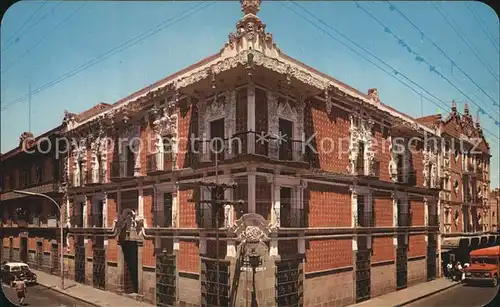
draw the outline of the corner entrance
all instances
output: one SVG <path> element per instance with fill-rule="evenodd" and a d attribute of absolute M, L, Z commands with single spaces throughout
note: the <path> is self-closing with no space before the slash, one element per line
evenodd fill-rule
<path fill-rule="evenodd" d="M 355 266 L 356 270 L 355 274 L 356 286 L 356 303 L 362 302 L 370 299 L 371 291 L 371 251 L 368 247 L 367 237 L 366 236 L 362 237 L 358 237 L 358 248 L 356 252 L 356 261 Z"/>
<path fill-rule="evenodd" d="M 133 293 L 138 293 L 138 246 L 137 242 L 133 241 L 125 241 L 121 244 L 124 258 L 124 270 L 123 274 L 124 278 L 124 282 L 123 286 L 124 288 L 124 292 L 128 294 Z"/>

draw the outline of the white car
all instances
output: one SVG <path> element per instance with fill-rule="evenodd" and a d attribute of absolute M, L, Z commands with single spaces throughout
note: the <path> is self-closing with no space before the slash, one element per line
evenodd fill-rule
<path fill-rule="evenodd" d="M 31 271 L 29 267 L 26 263 L 18 262 L 7 262 L 2 265 L 1 270 L 1 278 L 4 283 L 11 285 L 16 278 L 24 281 L 28 284 L 37 284 L 37 276 Z"/>

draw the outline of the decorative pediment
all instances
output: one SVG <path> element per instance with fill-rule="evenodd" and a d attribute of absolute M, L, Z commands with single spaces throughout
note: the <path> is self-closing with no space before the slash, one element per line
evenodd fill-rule
<path fill-rule="evenodd" d="M 230 230 L 237 236 L 237 240 L 241 242 L 252 243 L 264 242 L 269 241 L 270 237 L 271 230 L 269 226 L 269 222 L 260 215 L 255 213 L 248 213 L 243 215 L 240 219 L 236 220 L 234 224 Z"/>
<path fill-rule="evenodd" d="M 19 146 L 22 148 L 28 148 L 30 147 L 34 144 L 35 140 L 33 134 L 30 132 L 23 132 L 19 138 Z"/>

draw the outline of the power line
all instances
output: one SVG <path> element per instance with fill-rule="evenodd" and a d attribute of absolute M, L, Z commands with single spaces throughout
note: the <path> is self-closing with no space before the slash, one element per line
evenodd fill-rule
<path fill-rule="evenodd" d="M 48 0 L 45 0 L 30 16 L 19 28 L 15 31 L 7 41 L 5 46 L 2 48 L 2 52 L 6 50 L 5 49 L 9 47 L 12 42 L 15 41 L 15 37 L 16 37 L 18 32 L 28 23 L 29 23 L 34 16 L 47 4 Z"/>
<path fill-rule="evenodd" d="M 43 20 L 49 15 L 53 13 L 57 7 L 59 7 L 63 2 L 64 1 L 60 1 L 59 3 L 52 8 L 52 10 L 43 15 L 43 16 L 33 23 L 21 33 L 19 34 L 18 39 L 16 39 L 6 46 L 5 47 L 5 48 L 1 50 L 4 52 L 11 46 L 13 42 L 17 42 L 22 36 L 30 30 L 36 25 Z"/>
<path fill-rule="evenodd" d="M 24 53 L 15 60 L 8 65 L 1 73 L 2 75 L 7 71 L 19 61 L 27 55 L 37 46 L 41 43 L 51 34 L 55 31 L 63 24 L 67 21 L 75 14 L 85 5 L 89 2 L 81 2 L 83 3 L 79 6 L 73 11 L 64 19 L 54 27 L 51 31 L 47 33 L 39 40 L 34 44 Z"/>
<path fill-rule="evenodd" d="M 165 29 L 203 9 L 204 9 L 213 4 L 213 1 L 206 3 L 201 3 L 197 4 L 175 16 L 170 18 L 154 27 L 115 47 L 87 62 L 75 69 L 65 74 L 46 84 L 35 89 L 30 95 L 34 95 L 39 93 L 89 68 L 105 59 L 122 51 Z M 1 111 L 4 111 L 14 105 L 24 100 L 30 94 L 26 94 L 18 98 L 3 105 Z M 174 19 L 201 5 L 200 7 L 177 20 Z M 168 23 L 173 20 L 174 22 Z"/>
<path fill-rule="evenodd" d="M 498 51 L 500 51 L 498 46 L 499 44 L 495 42 L 492 35 L 486 29 L 484 26 L 484 24 L 477 14 L 474 12 L 470 6 L 471 5 L 467 3 L 466 5 L 473 15 L 475 19 L 480 26 L 482 30 L 485 34 L 489 40 L 496 49 Z"/>
<path fill-rule="evenodd" d="M 490 73 L 497 81 L 498 82 L 500 82 L 497 76 L 481 57 L 476 49 L 468 42 L 468 38 L 455 27 L 450 19 L 443 12 L 436 3 L 432 3 L 435 7 L 438 12 L 443 18 L 447 24 L 451 27 L 456 34 L 468 47 L 473 53 L 476 57 Z"/>
<path fill-rule="evenodd" d="M 371 13 L 362 6 L 356 1 L 355 1 L 358 8 L 362 10 L 379 24 L 383 27 L 385 32 L 390 34 L 397 39 L 399 44 L 403 47 L 409 52 L 415 56 L 415 60 L 421 62 L 425 62 L 429 67 L 430 71 L 435 73 L 447 82 L 458 91 L 471 102 L 475 105 L 480 109 L 483 110 L 483 108 L 465 93 L 445 76 L 441 73 L 439 71 L 436 67 L 429 62 L 423 57 L 413 50 L 416 50 L 410 47 L 402 38 L 398 36 L 386 25 Z M 485 114 L 495 122 L 495 124 L 500 126 L 500 123 L 494 117 L 484 112 L 482 113 Z"/>
<path fill-rule="evenodd" d="M 445 51 L 430 38 L 424 34 L 424 32 L 413 22 L 399 9 L 393 4 L 389 1 L 386 1 L 390 4 L 390 9 L 396 11 L 409 23 L 420 33 L 422 37 L 427 39 L 434 47 L 440 51 L 442 55 L 446 57 L 450 62 L 452 66 L 457 68 L 463 74 L 473 83 L 477 86 L 479 90 L 483 92 L 486 95 L 494 102 L 496 101 L 478 84 L 459 66 L 457 65 L 455 61 L 451 59 Z"/>
<path fill-rule="evenodd" d="M 326 27 L 332 30 L 356 46 L 376 59 L 384 65 L 389 68 L 390 72 L 374 62 L 327 31 L 295 10 L 280 2 L 280 4 L 284 6 L 296 14 L 310 23 L 325 34 L 353 52 L 376 67 L 404 85 L 418 95 L 421 95 L 422 97 L 436 106 L 440 109 L 444 106 L 448 109 L 448 105 L 445 102 L 428 91 L 400 72 L 376 55 L 371 52 L 328 24 L 318 17 L 294 1 L 290 1 L 290 3 L 298 7 L 302 10 L 316 19 Z M 421 93 L 407 83 L 396 77 L 398 75 L 402 77 L 419 88 L 430 96 L 441 102 L 442 106 L 437 103 Z M 482 129 L 497 139 L 499 138 L 496 135 L 484 128 Z"/>

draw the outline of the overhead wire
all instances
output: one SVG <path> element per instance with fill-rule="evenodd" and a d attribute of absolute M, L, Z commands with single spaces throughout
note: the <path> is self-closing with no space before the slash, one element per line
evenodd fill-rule
<path fill-rule="evenodd" d="M 17 34 L 25 25 L 29 23 L 34 16 L 48 3 L 48 0 L 45 0 L 28 18 L 10 37 L 5 43 L 6 45 L 2 47 L 1 51 L 3 52 L 4 51 L 16 40 Z"/>
<path fill-rule="evenodd" d="M 125 50 L 132 46 L 157 33 L 190 16 L 199 11 L 210 6 L 215 2 L 211 1 L 209 2 L 203 2 L 195 5 L 186 10 L 185 10 L 173 17 L 169 18 L 161 23 L 149 29 L 121 44 L 107 51 L 88 61 L 77 68 L 72 70 L 57 78 L 35 89 L 31 93 L 31 95 L 35 95 L 79 73 L 91 67 L 107 58 Z M 20 97 L 2 105 L 1 111 L 4 111 L 16 104 L 21 102 L 29 96 L 30 92 Z M 174 20 L 185 13 L 188 14 L 177 20 Z M 194 9 L 196 9 L 192 12 L 188 12 Z"/>
<path fill-rule="evenodd" d="M 486 64 L 486 63 L 479 54 L 479 53 L 468 41 L 468 39 L 465 34 L 460 32 L 453 24 L 449 17 L 444 13 L 436 3 L 432 3 L 436 9 L 438 13 L 442 16 L 444 20 L 452 29 L 465 45 L 472 51 L 475 56 L 498 82 L 500 82 L 498 77 L 492 70 L 490 66 Z"/>
<path fill-rule="evenodd" d="M 421 92 L 412 87 L 407 83 L 396 77 L 397 75 L 402 77 L 441 103 L 441 106 L 433 100 L 428 98 L 425 94 L 421 96 L 439 108 L 449 108 L 448 104 L 441 99 L 437 97 L 421 86 L 393 67 L 369 50 L 357 43 L 341 32 L 331 26 L 311 12 L 296 2 L 292 1 L 288 1 L 292 4 L 298 7 L 302 10 L 316 19 L 326 27 L 332 30 L 356 46 L 376 59 L 384 65 L 389 68 L 390 72 L 368 58 L 338 38 L 334 36 L 329 32 L 318 25 L 318 24 L 304 16 L 292 8 L 286 5 L 282 1 L 280 4 L 293 12 L 297 15 L 310 23 L 315 27 L 334 40 L 342 44 L 342 45 L 373 65 L 404 85 L 415 93 L 420 96 Z M 492 140 L 496 142 L 499 137 L 483 127 L 483 130 L 495 138 L 497 138 Z"/>
<path fill-rule="evenodd" d="M 80 6 L 79 6 L 74 10 L 65 18 L 55 26 L 52 30 L 48 32 L 41 38 L 30 47 L 21 55 L 18 57 L 5 68 L 1 73 L 2 75 L 23 58 L 26 56 L 41 43 L 51 34 L 54 32 L 66 22 L 74 15 L 84 6 L 89 2 L 82 2 Z"/>
<path fill-rule="evenodd" d="M 466 4 L 466 5 L 469 10 L 472 14 L 474 18 L 480 26 L 485 35 L 498 52 L 499 51 L 499 43 L 494 41 L 493 37 L 485 27 L 483 22 L 474 10 L 473 11 L 469 3 Z"/>
<path fill-rule="evenodd" d="M 58 2 L 58 4 L 53 7 L 50 11 L 46 13 L 40 18 L 33 23 L 21 33 L 20 33 L 18 37 L 19 39 L 30 30 L 49 15 L 53 13 L 64 1 L 65 0 L 62 0 Z M 5 46 L 3 50 L 2 48 L 2 52 L 4 52 L 11 46 L 13 42 L 17 42 L 17 39 L 11 41 L 11 43 Z M 45 0 L 47 1 L 49 0 Z"/>
<path fill-rule="evenodd" d="M 415 60 L 419 62 L 424 62 L 429 66 L 429 70 L 435 73 L 447 82 L 478 108 L 483 109 L 482 107 L 471 98 L 462 90 L 457 86 L 447 77 L 438 70 L 437 67 L 425 59 L 422 55 L 418 54 L 415 50 L 400 37 L 395 34 L 390 28 L 379 19 L 361 5 L 358 1 L 354 1 L 357 7 L 363 11 L 380 25 L 383 27 L 385 32 L 390 34 L 398 40 L 398 44 L 405 48 L 409 52 L 415 56 Z M 485 115 L 490 118 L 494 121 L 496 125 L 500 125 L 497 119 L 488 113 L 484 112 Z"/>
<path fill-rule="evenodd" d="M 441 54 L 447 58 L 450 62 L 452 66 L 456 68 L 470 81 L 482 92 L 487 96 L 494 102 L 496 102 L 478 83 L 471 78 L 469 74 L 468 74 L 452 59 L 448 55 L 442 48 L 429 37 L 413 22 L 394 4 L 390 1 L 386 1 L 390 4 L 390 9 L 397 12 L 411 25 L 421 34 L 422 38 L 425 38 L 429 42 L 437 49 L 439 50 Z"/>

